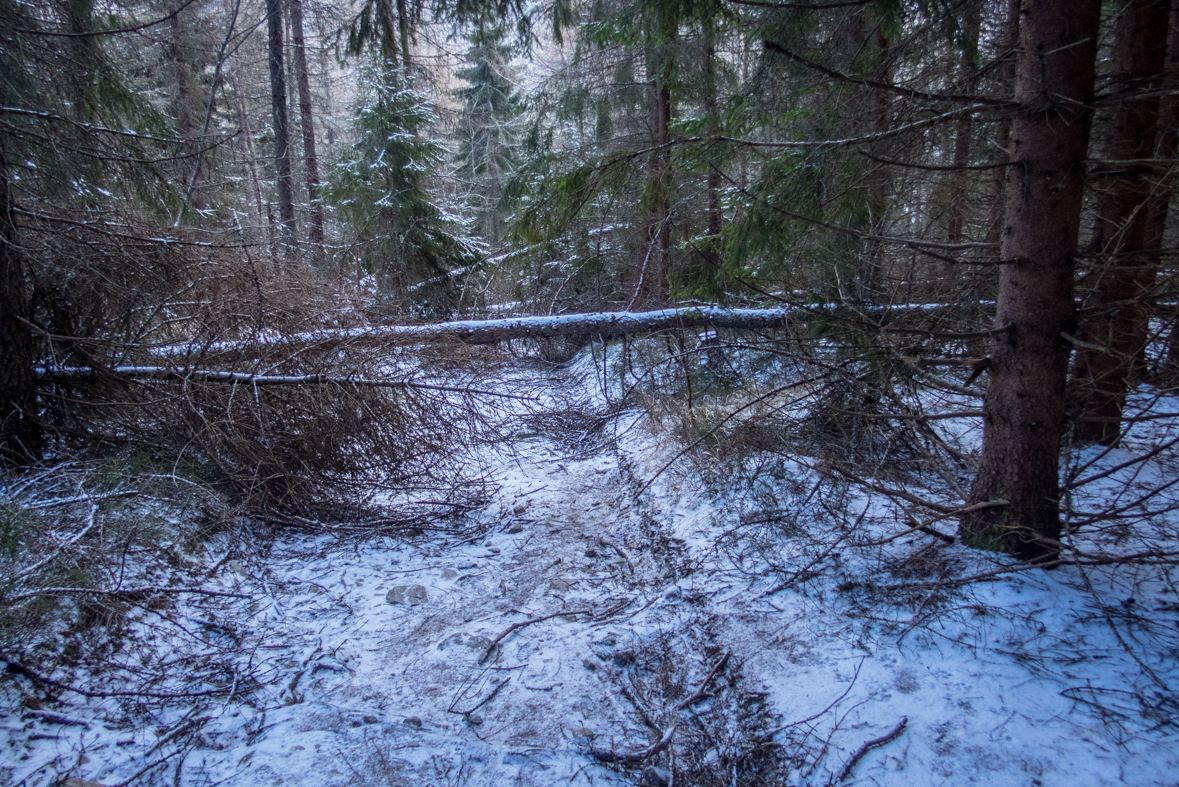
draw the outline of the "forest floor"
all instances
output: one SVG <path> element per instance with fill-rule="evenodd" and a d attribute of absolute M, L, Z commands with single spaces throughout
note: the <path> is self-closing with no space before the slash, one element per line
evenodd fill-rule
<path fill-rule="evenodd" d="M 164 605 L 129 606 L 111 668 L 59 666 L 52 679 L 90 694 L 51 688 L 10 668 L 0 682 L 0 782 L 18 785 L 443 785 L 575 784 L 792 785 L 1175 785 L 1179 777 L 1179 598 L 1169 567 L 1030 569 L 917 532 L 878 543 L 907 529 L 891 503 L 859 488 L 826 482 L 806 464 L 712 466 L 685 458 L 660 473 L 684 441 L 640 411 L 606 407 L 589 358 L 560 369 L 519 368 L 517 385 L 543 391 L 544 404 L 509 441 L 481 449 L 492 499 L 453 528 L 402 539 L 270 531 L 224 533 L 173 547 L 171 563 L 127 565 L 135 580 L 233 595 L 173 594 Z M 750 471 L 777 479 L 775 500 L 747 493 Z M 1148 472 L 1175 474 L 1175 456 L 1156 456 Z M 1113 467 L 1126 457 L 1115 452 L 1095 468 Z M 98 637 L 104 629 L 97 623 L 76 636 Z"/>

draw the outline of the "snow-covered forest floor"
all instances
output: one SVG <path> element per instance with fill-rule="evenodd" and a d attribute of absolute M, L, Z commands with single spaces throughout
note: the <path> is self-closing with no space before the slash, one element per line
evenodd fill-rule
<path fill-rule="evenodd" d="M 1167 562 L 1032 569 L 913 530 L 893 499 L 824 471 L 817 460 L 759 452 L 723 456 L 701 448 L 672 462 L 692 438 L 675 418 L 609 404 L 591 351 L 562 368 L 518 365 L 506 388 L 539 392 L 543 400 L 505 441 L 479 449 L 489 498 L 462 518 L 398 538 L 343 532 L 313 534 L 217 520 L 200 506 L 128 497 L 86 502 L 98 528 L 118 505 L 159 531 L 158 548 L 122 554 L 107 587 L 169 590 L 83 599 L 68 626 L 11 635 L 25 652 L 42 654 L 40 672 L 12 656 L 0 682 L 0 782 L 22 785 L 555 785 L 559 784 L 810 785 L 844 784 L 1173 785 L 1179 780 L 1179 587 Z M 1152 458 L 1089 483 L 1069 501 L 1079 513 L 1179 479 L 1171 418 L 1145 422 L 1117 452 L 1075 454 L 1092 478 L 1162 446 Z M 1105 554 L 1175 547 L 1176 513 L 1076 533 L 1083 552 Z M 936 498 L 943 482 L 894 473 L 887 485 Z M 977 437 L 955 418 L 936 427 L 966 451 Z M 34 492 L 8 485 L 5 516 Z M 1162 414 L 1179 412 L 1179 402 L 1165 396 L 1148 404 Z M 1162 511 L 1168 491 L 1147 504 Z"/>

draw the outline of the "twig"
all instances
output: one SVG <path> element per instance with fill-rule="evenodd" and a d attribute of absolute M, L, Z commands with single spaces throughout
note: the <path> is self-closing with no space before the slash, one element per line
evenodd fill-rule
<path fill-rule="evenodd" d="M 707 688 L 720 671 L 723 670 L 731 656 L 732 651 L 727 651 L 715 664 L 705 679 L 700 685 L 696 692 L 682 702 L 677 706 L 677 710 L 683 711 L 695 704 L 708 698 L 709 696 L 706 692 Z"/>
<path fill-rule="evenodd" d="M 900 723 L 890 732 L 884 736 L 868 741 L 861 746 L 849 760 L 835 782 L 841 782 L 848 778 L 856 764 L 871 750 L 884 745 L 898 738 L 906 728 L 907 722 L 907 717 L 903 717 Z"/>
<path fill-rule="evenodd" d="M 618 754 L 612 750 L 598 749 L 591 749 L 590 754 L 603 763 L 609 764 L 634 765 L 641 763 L 661 752 L 667 748 L 678 725 L 672 724 L 663 734 L 662 738 L 656 743 L 644 750 L 636 753 L 626 754 Z"/>
<path fill-rule="evenodd" d="M 517 622 L 512 624 L 497 636 L 486 649 L 478 663 L 483 664 L 488 659 L 495 648 L 503 639 L 513 632 L 521 628 L 540 622 L 557 617 L 570 615 L 593 614 L 592 610 L 582 610 L 571 612 L 559 612 L 536 618 Z"/>
<path fill-rule="evenodd" d="M 512 678 L 510 676 L 494 688 L 488 696 L 473 707 L 466 711 L 458 711 L 451 709 L 448 712 L 464 716 L 469 716 L 477 710 L 492 701 L 502 689 L 506 685 L 511 682 Z"/>
<path fill-rule="evenodd" d="M 28 577 L 57 558 L 61 553 L 81 540 L 94 526 L 96 522 L 96 513 L 99 506 L 92 501 L 89 507 L 87 524 L 67 542 L 56 546 L 57 548 L 51 551 L 49 555 L 32 566 L 25 569 L 16 576 L 14 581 L 19 582 Z"/>

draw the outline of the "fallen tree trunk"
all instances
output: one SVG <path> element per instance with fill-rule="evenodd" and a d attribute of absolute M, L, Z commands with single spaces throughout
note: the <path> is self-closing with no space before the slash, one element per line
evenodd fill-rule
<path fill-rule="evenodd" d="M 146 366 L 119 366 L 101 369 L 76 367 L 39 367 L 35 369 L 37 379 L 51 382 L 86 379 L 106 374 L 130 380 L 184 381 L 259 386 L 278 386 L 332 385 L 350 387 L 402 388 L 421 391 L 432 391 L 492 396 L 533 401 L 537 397 L 517 395 L 469 387 L 436 385 L 403 379 L 378 379 L 349 376 L 336 376 L 321 374 L 291 375 L 260 375 L 246 372 Z"/>
<path fill-rule="evenodd" d="M 205 345 L 175 345 L 153 348 L 151 352 L 158 357 L 174 357 L 208 353 L 244 351 L 268 345 L 309 345 L 346 340 L 386 340 L 404 344 L 444 343 L 450 341 L 471 345 L 492 344 L 521 339 L 551 339 L 585 337 L 609 339 L 673 329 L 714 328 L 745 330 L 773 330 L 786 328 L 805 310 L 795 309 L 733 309 L 714 307 L 690 307 L 641 312 L 605 312 L 547 316 L 532 316 L 485 320 L 469 320 L 427 324 L 366 327 L 305 332 L 281 337 L 218 342 Z"/>

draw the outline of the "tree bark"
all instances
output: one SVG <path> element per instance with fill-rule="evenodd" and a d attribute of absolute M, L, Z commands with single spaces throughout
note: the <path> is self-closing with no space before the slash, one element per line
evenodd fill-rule
<path fill-rule="evenodd" d="M 651 55 L 655 72 L 653 82 L 655 98 L 652 114 L 653 143 L 656 149 L 649 162 L 645 209 L 646 215 L 640 237 L 639 251 L 640 279 L 635 301 L 652 300 L 657 303 L 666 303 L 668 296 L 668 281 L 670 250 L 670 181 L 668 168 L 671 110 L 671 95 L 670 88 L 672 61 L 669 50 L 675 37 L 678 25 L 673 12 L 660 7 L 657 12 L 658 44 Z"/>
<path fill-rule="evenodd" d="M 710 20 L 705 23 L 706 50 L 705 87 L 705 111 L 710 123 L 709 134 L 718 137 L 720 133 L 719 125 L 716 121 L 718 90 L 716 70 L 716 55 L 715 46 L 716 28 L 714 23 Z M 708 197 L 706 234 L 710 236 L 719 235 L 722 227 L 722 219 L 719 194 L 721 186 L 721 176 L 719 168 L 714 166 L 709 169 L 707 177 L 707 193 Z M 710 261 L 714 266 L 719 266 L 719 255 L 716 249 L 711 249 L 710 253 L 712 257 Z"/>
<path fill-rule="evenodd" d="M 1008 167 L 1007 200 L 996 325 L 1012 327 L 996 339 L 991 356 L 991 380 L 985 406 L 983 449 L 967 505 L 1002 500 L 1007 504 L 976 511 L 962 518 L 959 536 L 970 546 L 1007 552 L 1029 561 L 1048 560 L 1058 552 L 1060 441 L 1065 422 L 1069 348 L 1062 336 L 1074 323 L 1073 279 L 1091 115 L 1100 0 L 1029 0 L 1024 4 L 1016 97 L 1019 106 L 1012 128 L 1012 166 Z"/>
<path fill-rule="evenodd" d="M 1007 0 L 1007 14 L 1003 32 L 1002 48 L 1005 59 L 999 69 L 1001 81 L 1014 87 L 1016 74 L 1017 56 L 1016 52 L 1019 42 L 1021 0 Z M 1005 186 L 1007 178 L 1006 169 L 996 167 L 993 172 L 989 195 L 991 208 L 987 220 L 986 243 L 1000 244 L 1003 223 Z M 1006 163 L 1010 159 L 1008 151 L 1010 142 L 1011 122 L 1001 122 L 995 134 L 993 163 L 998 164 Z"/>
<path fill-rule="evenodd" d="M 298 93 L 307 183 L 308 201 L 311 214 L 308 242 L 312 248 L 316 265 L 322 267 L 325 263 L 323 219 L 323 208 L 318 196 L 319 188 L 318 163 L 313 119 L 313 113 L 306 58 L 302 8 L 302 0 L 289 0 L 289 7 L 293 40 L 294 62 Z"/>
<path fill-rule="evenodd" d="M 952 176 L 948 198 L 947 243 L 956 244 L 962 242 L 965 220 L 963 202 L 969 177 L 968 165 L 970 160 L 973 129 L 973 117 L 967 114 L 956 122 L 955 129 L 952 164 L 956 169 Z M 959 63 L 960 77 L 960 92 L 973 95 L 977 89 L 978 53 L 978 44 L 981 16 L 981 3 L 971 1 L 963 25 L 963 52 Z"/>
<path fill-rule="evenodd" d="M 274 133 L 275 139 L 276 188 L 279 211 L 279 241 L 284 257 L 289 261 L 293 254 L 295 227 L 292 181 L 289 153 L 289 138 L 287 104 L 287 93 L 285 83 L 281 0 L 266 0 L 268 35 L 268 53 Z"/>
<path fill-rule="evenodd" d="M 865 182 L 870 234 L 865 244 L 856 278 L 858 301 L 862 304 L 875 304 L 883 301 L 884 277 L 884 262 L 883 245 L 879 238 L 887 234 L 886 217 L 892 180 L 886 168 L 878 167 L 866 175 Z M 884 134 L 890 129 L 893 96 L 889 91 L 873 88 L 869 95 L 869 111 L 871 133 Z M 892 71 L 890 53 L 891 42 L 878 23 L 873 32 L 877 60 L 873 76 L 879 82 L 891 85 Z M 873 144 L 870 151 L 877 156 L 887 156 L 890 144 L 886 141 Z"/>
<path fill-rule="evenodd" d="M 1161 266 L 1169 208 L 1175 189 L 1175 178 L 1171 170 L 1179 150 L 1179 0 L 1172 0 L 1168 28 L 1165 63 L 1154 157 L 1163 174 L 1149 201 L 1144 247 L 1151 255 L 1151 264 L 1155 277 Z M 1172 316 L 1172 326 L 1167 348 L 1162 359 L 1162 367 L 1172 376 L 1179 372 L 1179 312 Z M 1150 313 L 1140 314 L 1141 324 L 1138 328 L 1142 335 L 1148 335 Z M 1143 342 L 1143 357 L 1145 354 L 1145 342 Z M 1141 365 L 1145 366 L 1145 356 Z"/>
<path fill-rule="evenodd" d="M 750 309 L 711 307 L 684 307 L 641 312 L 628 311 L 517 317 L 488 320 L 466 320 L 416 325 L 393 325 L 354 329 L 328 329 L 284 336 L 278 342 L 289 347 L 358 342 L 366 343 L 421 344 L 458 342 L 473 345 L 485 345 L 515 340 L 577 338 L 610 339 L 668 331 L 698 328 L 760 331 L 797 329 L 798 325 L 814 314 L 813 309 Z M 205 359 L 217 355 L 255 352 L 259 346 L 256 339 L 227 341 L 203 345 L 198 349 Z M 194 347 L 188 345 L 154 348 L 152 355 L 163 358 L 194 356 Z"/>
<path fill-rule="evenodd" d="M 405 0 L 396 0 L 397 6 L 399 40 L 401 50 L 402 64 L 404 71 L 407 76 L 412 73 L 412 61 L 410 49 L 410 21 Z"/>
<path fill-rule="evenodd" d="M 1136 92 L 1152 93 L 1164 66 L 1169 0 L 1122 0 L 1117 24 L 1111 89 L 1124 98 L 1109 117 L 1101 164 L 1095 173 L 1094 186 L 1098 194 L 1098 209 L 1090 251 L 1095 262 L 1090 277 L 1096 281 L 1085 307 L 1094 316 L 1082 325 L 1081 335 L 1086 345 L 1078 348 L 1074 370 L 1077 398 L 1074 414 L 1074 434 L 1080 442 L 1116 445 L 1120 438 L 1121 418 L 1129 385 L 1147 337 L 1147 305 L 1143 300 L 1153 283 L 1153 265 L 1158 255 L 1146 254 L 1147 203 L 1152 189 L 1152 167 L 1159 108 L 1158 98 L 1134 98 Z"/>
<path fill-rule="evenodd" d="M 39 459 L 42 440 L 40 424 L 37 418 L 36 383 L 33 370 L 35 358 L 32 335 L 26 321 L 31 317 L 22 260 L 19 248 L 10 183 L 10 175 L 4 151 L 0 147 L 0 356 L 3 360 L 0 364 L 0 464 L 19 465 Z"/>
<path fill-rule="evenodd" d="M 190 67 L 188 61 L 188 54 L 190 43 L 184 20 L 182 6 L 174 3 L 171 7 L 172 19 L 171 23 L 172 33 L 173 59 L 176 84 L 176 104 L 178 133 L 184 143 L 183 150 L 185 154 L 196 158 L 190 183 L 195 184 L 199 175 L 201 140 L 194 135 L 190 89 Z M 201 193 L 190 186 L 189 193 L 185 196 L 194 209 L 199 213 L 205 207 Z"/>

